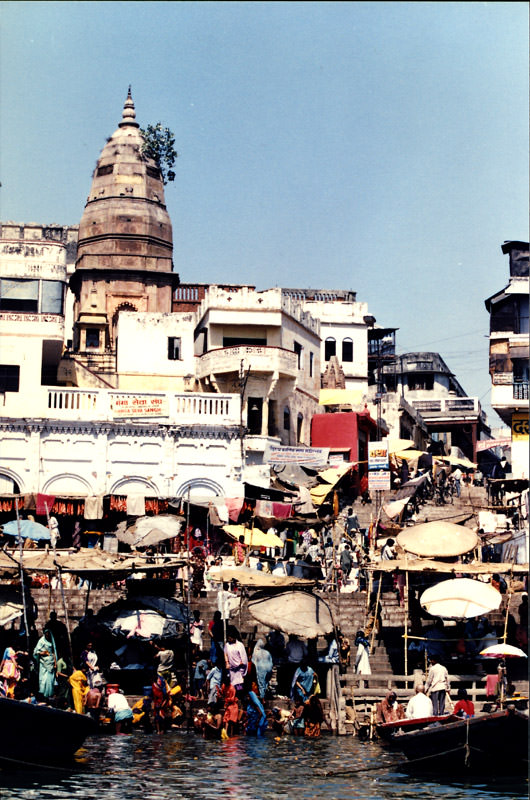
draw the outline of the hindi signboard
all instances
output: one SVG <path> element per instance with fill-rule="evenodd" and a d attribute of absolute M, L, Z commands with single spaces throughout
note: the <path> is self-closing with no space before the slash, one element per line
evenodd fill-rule
<path fill-rule="evenodd" d="M 114 418 L 125 418 L 168 417 L 169 411 L 168 400 L 166 396 L 162 395 L 128 394 L 113 394 L 111 399 L 112 407 L 112 411 Z"/>
<path fill-rule="evenodd" d="M 329 448 L 292 447 L 270 444 L 268 444 L 265 449 L 263 459 L 264 463 L 275 464 L 302 464 L 314 466 L 322 466 L 328 464 L 329 452 Z"/>
<path fill-rule="evenodd" d="M 377 442 L 368 442 L 368 470 L 389 470 L 389 458 L 388 441 L 379 441 Z"/>
<path fill-rule="evenodd" d="M 368 487 L 370 490 L 383 491 L 389 491 L 391 487 L 391 474 L 389 470 L 373 470 L 368 472 Z"/>

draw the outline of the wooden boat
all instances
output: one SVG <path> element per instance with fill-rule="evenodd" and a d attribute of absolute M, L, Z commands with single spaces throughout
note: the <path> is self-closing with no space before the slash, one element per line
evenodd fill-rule
<path fill-rule="evenodd" d="M 379 737 L 386 741 L 392 741 L 395 737 L 405 733 L 420 729 L 438 723 L 443 725 L 454 721 L 458 721 L 460 717 L 453 715 L 445 715 L 443 716 L 435 716 L 412 719 L 401 719 L 397 721 L 377 724 L 376 731 Z"/>
<path fill-rule="evenodd" d="M 392 742 L 403 751 L 409 762 L 407 766 L 421 771 L 447 774 L 528 774 L 528 715 L 516 710 L 510 709 L 456 721 L 449 721 L 444 724 L 437 722 L 393 737 Z"/>
<path fill-rule="evenodd" d="M 72 712 L 55 709 L 47 705 L 35 704 L 0 697 L 0 728 L 2 732 L 0 739 L 0 761 L 4 764 L 27 766 L 58 763 L 68 761 L 81 746 L 86 737 L 96 732 L 96 726 L 91 717 Z"/>

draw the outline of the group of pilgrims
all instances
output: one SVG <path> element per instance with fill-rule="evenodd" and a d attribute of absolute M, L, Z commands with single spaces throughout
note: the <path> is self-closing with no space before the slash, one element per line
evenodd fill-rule
<path fill-rule="evenodd" d="M 286 734 L 317 738 L 326 722 L 320 681 L 325 679 L 328 666 L 349 661 L 349 642 L 338 629 L 326 636 L 326 650 L 318 654 L 315 640 L 304 641 L 292 633 L 287 637 L 272 628 L 266 636 L 245 644 L 236 627 L 222 619 L 221 611 L 215 611 L 207 628 L 196 609 L 190 623 L 187 644 L 188 668 L 180 670 L 178 662 L 182 655 L 161 640 L 150 643 L 153 653 L 142 697 L 127 695 L 102 668 L 94 638 L 93 615 L 89 614 L 80 620 L 75 640 L 83 642 L 76 648 L 75 664 L 71 658 L 72 651 L 66 628 L 53 611 L 32 649 L 19 647 L 14 640 L 5 647 L 0 665 L 0 695 L 30 703 L 41 703 L 91 716 L 102 732 L 125 734 L 135 729 L 162 734 L 173 729 L 192 728 L 206 739 L 224 739 L 239 735 L 262 737 L 267 729 L 279 736 Z M 368 643 L 361 630 L 356 640 L 358 662 L 367 661 Z M 210 648 L 203 646 L 206 630 L 210 638 Z"/>

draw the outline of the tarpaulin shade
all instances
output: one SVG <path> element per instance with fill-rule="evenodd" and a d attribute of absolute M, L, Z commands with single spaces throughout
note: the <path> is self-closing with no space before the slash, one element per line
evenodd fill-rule
<path fill-rule="evenodd" d="M 17 537 L 20 535 L 23 539 L 29 538 L 35 541 L 46 540 L 51 540 L 50 530 L 39 523 L 29 520 L 12 520 L 2 525 L 2 531 L 5 535 Z"/>
<path fill-rule="evenodd" d="M 222 583 L 234 580 L 242 586 L 249 586 L 257 588 L 262 587 L 289 587 L 300 586 L 309 587 L 314 585 L 314 581 L 300 578 L 272 574 L 242 566 L 236 567 L 212 567 L 208 572 L 208 579 L 215 583 Z"/>
<path fill-rule="evenodd" d="M 475 463 L 464 457 L 450 456 L 436 456 L 435 459 L 446 463 L 450 465 L 463 467 L 467 469 L 476 469 L 478 465 Z"/>
<path fill-rule="evenodd" d="M 405 450 L 416 447 L 413 441 L 405 439 L 388 439 L 388 448 L 389 454 L 398 453 Z"/>
<path fill-rule="evenodd" d="M 260 547 L 269 547 L 273 548 L 278 547 L 283 548 L 284 542 L 277 535 L 266 533 L 258 529 L 249 529 L 239 525 L 226 525 L 222 527 L 226 533 L 238 541 L 239 536 L 243 535 L 245 545 Z"/>
<path fill-rule="evenodd" d="M 447 619 L 466 619 L 484 615 L 500 607 L 502 596 L 500 592 L 490 584 L 468 578 L 456 578 L 451 580 L 443 581 L 427 589 L 420 597 L 420 604 L 429 614 Z"/>
<path fill-rule="evenodd" d="M 420 556 L 433 557 L 448 557 L 461 555 L 469 552 L 475 548 L 479 542 L 477 534 L 468 528 L 441 520 L 412 526 L 398 534 L 397 542 L 405 550 Z"/>
<path fill-rule="evenodd" d="M 337 389 L 320 389 L 319 405 L 361 405 L 363 398 L 363 394 L 361 390 Z"/>
<path fill-rule="evenodd" d="M 290 591 L 268 596 L 250 599 L 248 603 L 248 610 L 252 617 L 263 624 L 287 634 L 294 634 L 306 638 L 312 638 L 329 633 L 333 630 L 333 621 L 329 607 L 320 597 L 304 591 Z"/>

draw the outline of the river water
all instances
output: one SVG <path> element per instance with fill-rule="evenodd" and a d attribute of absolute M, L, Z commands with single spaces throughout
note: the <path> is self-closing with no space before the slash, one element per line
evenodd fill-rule
<path fill-rule="evenodd" d="M 82 800 L 219 800 L 321 800 L 328 797 L 337 800 L 379 800 L 383 799 L 418 800 L 433 798 L 440 800 L 470 800 L 474 798 L 490 798 L 497 800 L 517 800 L 528 797 L 527 783 L 520 780 L 454 781 L 448 782 L 409 776 L 400 769 L 401 756 L 374 743 L 360 742 L 357 738 L 324 736 L 315 742 L 289 736 L 278 740 L 270 733 L 262 739 L 239 737 L 224 742 L 206 741 L 192 733 L 177 732 L 164 735 L 101 736 L 91 738 L 77 755 L 73 769 L 9 770 L 0 772 L 0 797 L 4 800 Z"/>

